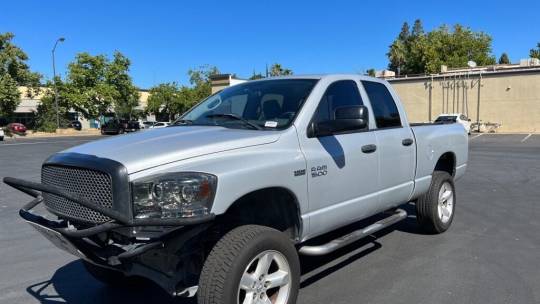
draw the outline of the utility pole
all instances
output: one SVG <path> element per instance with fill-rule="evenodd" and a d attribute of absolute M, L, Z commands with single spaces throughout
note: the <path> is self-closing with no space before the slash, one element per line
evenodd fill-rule
<path fill-rule="evenodd" d="M 53 75 L 53 81 L 55 97 L 56 118 L 57 122 L 57 129 L 61 128 L 60 127 L 59 122 L 59 117 L 58 98 L 58 92 L 56 82 L 56 78 L 55 59 L 55 51 L 57 46 L 59 42 L 61 42 L 65 41 L 65 38 L 61 37 L 56 40 L 56 41 L 52 50 L 52 55 Z"/>

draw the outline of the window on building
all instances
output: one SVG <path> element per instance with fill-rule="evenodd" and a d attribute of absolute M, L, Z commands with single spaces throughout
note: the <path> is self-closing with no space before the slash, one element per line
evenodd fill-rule
<path fill-rule="evenodd" d="M 361 81 L 364 87 L 371 103 L 375 118 L 376 124 L 378 129 L 384 128 L 399 127 L 401 126 L 401 122 L 398 109 L 393 98 L 385 85 L 381 83 L 369 81 Z"/>

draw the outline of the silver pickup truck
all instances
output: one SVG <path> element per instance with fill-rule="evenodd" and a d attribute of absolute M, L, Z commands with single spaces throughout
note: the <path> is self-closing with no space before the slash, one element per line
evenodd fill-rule
<path fill-rule="evenodd" d="M 232 86 L 202 101 L 168 127 L 91 142 L 53 155 L 42 165 L 41 184 L 8 177 L 4 182 L 36 198 L 19 210 L 22 217 L 58 247 L 82 258 L 87 270 L 96 278 L 110 285 L 130 284 L 134 277 L 145 277 L 155 282 L 173 295 L 197 296 L 199 303 L 295 303 L 299 291 L 300 271 L 299 255 L 324 255 L 404 219 L 408 214 L 399 206 L 414 201 L 419 226 L 432 233 L 441 233 L 448 229 L 453 219 L 456 200 L 454 181 L 463 175 L 467 166 L 468 142 L 466 131 L 458 124 L 410 125 L 397 95 L 388 83 L 378 79 L 356 75 L 318 75 L 263 79 Z M 318 243 L 316 237 L 378 214 L 384 214 L 362 228 Z M 44 215 L 29 211 L 42 202 L 48 212 Z"/>

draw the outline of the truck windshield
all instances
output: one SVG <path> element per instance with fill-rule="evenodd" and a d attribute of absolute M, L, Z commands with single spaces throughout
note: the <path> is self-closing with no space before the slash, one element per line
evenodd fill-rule
<path fill-rule="evenodd" d="M 232 128 L 242 128 L 258 130 L 271 130 L 287 128 L 291 123 L 318 80 L 314 79 L 275 79 L 250 82 L 230 87 L 206 99 L 175 121 L 174 125 L 217 125 Z"/>

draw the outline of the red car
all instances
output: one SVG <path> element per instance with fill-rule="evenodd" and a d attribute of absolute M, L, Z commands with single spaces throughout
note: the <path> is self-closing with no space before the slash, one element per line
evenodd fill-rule
<path fill-rule="evenodd" d="M 19 135 L 25 135 L 27 130 L 26 126 L 20 123 L 11 123 L 7 125 L 7 128 L 11 133 Z"/>

